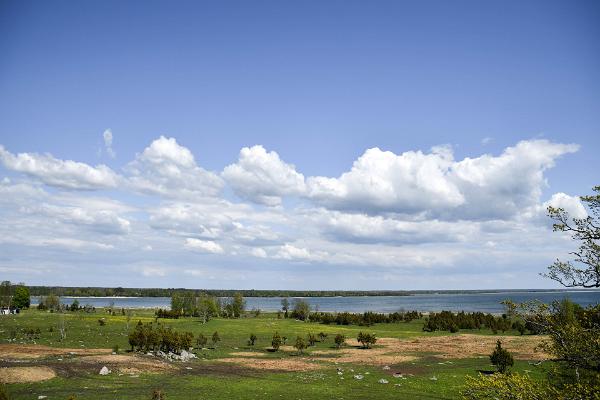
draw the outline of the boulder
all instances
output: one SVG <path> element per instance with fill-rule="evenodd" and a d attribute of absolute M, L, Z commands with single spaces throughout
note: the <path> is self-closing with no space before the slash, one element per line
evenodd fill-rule
<path fill-rule="evenodd" d="M 99 374 L 102 375 L 107 375 L 111 373 L 111 371 L 105 366 L 103 366 L 100 371 Z"/>

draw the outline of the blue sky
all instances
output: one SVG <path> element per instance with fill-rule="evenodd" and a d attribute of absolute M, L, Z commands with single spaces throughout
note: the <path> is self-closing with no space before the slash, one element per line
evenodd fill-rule
<path fill-rule="evenodd" d="M 576 214 L 583 212 L 576 198 L 598 184 L 597 155 L 600 148 L 600 5 L 592 1 L 468 2 L 235 2 L 4 2 L 0 2 L 0 174 L 2 185 L 0 272 L 9 279 L 37 284 L 261 288 L 390 289 L 510 287 L 550 287 L 554 284 L 538 276 L 551 261 L 571 249 L 569 241 L 552 233 L 542 211 L 549 204 L 560 204 Z"/>

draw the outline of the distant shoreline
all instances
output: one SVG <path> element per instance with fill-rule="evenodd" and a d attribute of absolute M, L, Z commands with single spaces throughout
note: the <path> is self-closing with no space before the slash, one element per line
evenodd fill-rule
<path fill-rule="evenodd" d="M 32 296 L 44 296 L 50 294 L 73 298 L 86 298 L 93 297 L 97 298 L 116 299 L 146 297 L 170 297 L 176 293 L 190 293 L 197 294 L 204 293 L 212 296 L 223 297 L 229 297 L 239 292 L 245 297 L 287 297 L 300 298 L 323 297 L 386 297 L 432 295 L 494 294 L 509 293 L 553 293 L 600 292 L 600 289 L 559 288 L 555 289 L 496 289 L 462 290 L 375 290 L 357 291 L 335 290 L 249 290 L 223 289 L 196 289 L 174 288 L 121 288 L 99 287 L 70 287 L 48 286 L 30 286 Z"/>

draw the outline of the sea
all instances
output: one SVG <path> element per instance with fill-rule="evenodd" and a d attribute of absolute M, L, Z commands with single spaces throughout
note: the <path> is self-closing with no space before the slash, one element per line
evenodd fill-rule
<path fill-rule="evenodd" d="M 518 303 L 537 300 L 548 304 L 556 300 L 567 298 L 584 307 L 600 303 L 600 290 L 579 290 L 527 291 L 523 290 L 513 291 L 505 291 L 444 293 L 421 293 L 399 296 L 351 296 L 329 297 L 311 297 L 301 298 L 310 304 L 313 310 L 332 312 L 347 312 L 360 313 L 368 311 L 387 313 L 402 311 L 439 312 L 443 310 L 472 312 L 479 311 L 489 313 L 502 313 L 506 308 L 500 303 L 505 300 L 510 300 Z M 95 307 L 138 308 L 159 308 L 168 309 L 170 305 L 170 297 L 66 297 L 61 297 L 61 302 L 65 304 L 71 304 L 76 298 L 81 306 L 88 304 Z M 280 310 L 282 297 L 246 297 L 246 310 L 259 309 L 263 311 L 275 311 Z M 35 304 L 40 299 L 33 297 L 31 302 Z M 293 305 L 294 300 L 299 298 L 291 297 L 289 299 Z"/>

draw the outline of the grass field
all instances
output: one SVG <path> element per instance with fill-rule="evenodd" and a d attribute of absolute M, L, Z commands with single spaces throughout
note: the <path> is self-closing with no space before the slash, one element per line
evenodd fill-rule
<path fill-rule="evenodd" d="M 56 374 L 55 378 L 37 382 L 9 383 L 7 387 L 13 399 L 35 399 L 41 395 L 51 399 L 66 399 L 73 395 L 78 399 L 150 399 L 152 390 L 158 388 L 164 391 L 167 399 L 382 399 L 401 398 L 446 399 L 460 398 L 460 390 L 466 376 L 493 369 L 487 356 L 492 350 L 496 338 L 487 330 L 451 334 L 443 332 L 429 333 L 422 331 L 423 320 L 407 323 L 379 324 L 369 327 L 325 325 L 278 318 L 274 313 L 239 319 L 214 319 L 203 325 L 197 318 L 159 321 L 179 331 L 189 331 L 209 337 L 217 330 L 222 340 L 215 348 L 194 351 L 199 358 L 185 363 L 175 362 L 168 365 L 154 357 L 128 354 L 127 323 L 125 316 L 111 316 L 99 310 L 96 314 L 75 313 L 59 314 L 30 310 L 15 316 L 3 316 L 0 320 L 0 378 L 10 369 L 22 367 L 49 368 Z M 532 347 L 540 338 L 532 336 L 519 337 L 516 332 L 506 332 L 502 338 L 516 355 L 515 370 L 526 372 L 537 378 L 545 372 L 532 363 L 540 357 L 523 349 Z M 290 346 L 296 337 L 319 332 L 328 334 L 327 339 L 299 355 Z M 373 332 L 380 339 L 373 349 L 360 349 L 355 339 L 359 331 Z M 268 351 L 274 331 L 289 338 L 288 345 L 278 352 Z M 154 321 L 152 312 L 138 309 L 129 324 L 131 330 L 139 319 L 145 322 Z M 338 332 L 350 339 L 342 350 L 335 350 L 333 338 Z M 25 330 L 39 328 L 41 333 L 37 339 L 26 339 Z M 97 373 L 105 364 L 114 372 L 103 377 Z M 67 337 L 61 342 L 59 328 L 63 318 Z M 255 347 L 247 344 L 251 332 L 258 337 Z M 110 350 L 119 346 L 121 355 L 112 355 Z M 97 322 L 99 318 L 105 318 L 105 326 Z M 54 349 L 37 352 L 48 346 Z M 393 373 L 400 373 L 403 377 L 394 377 Z M 378 383 L 382 378 L 389 383 Z"/>

